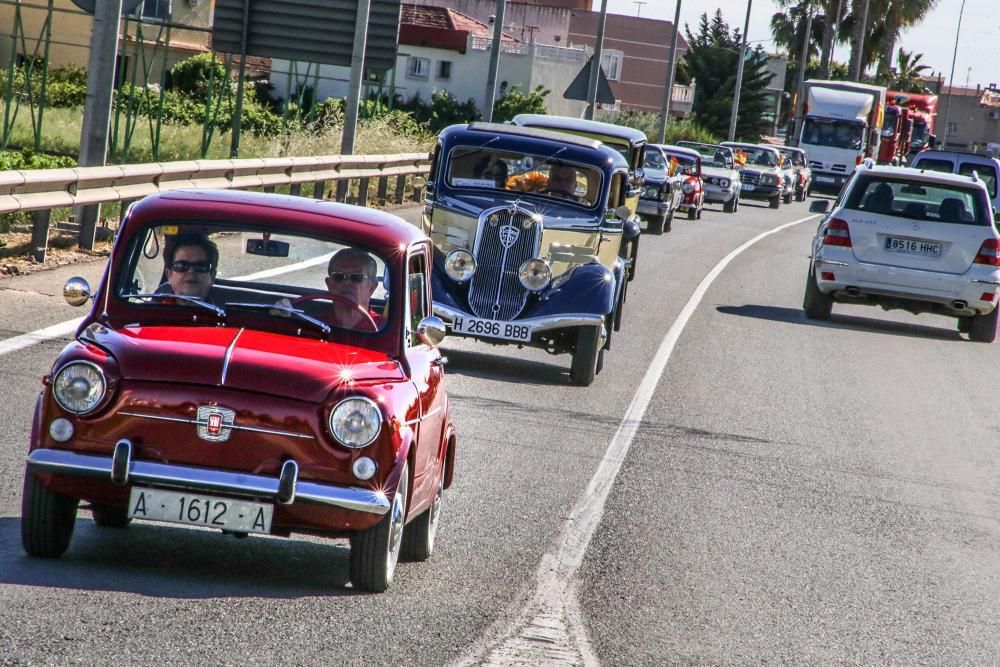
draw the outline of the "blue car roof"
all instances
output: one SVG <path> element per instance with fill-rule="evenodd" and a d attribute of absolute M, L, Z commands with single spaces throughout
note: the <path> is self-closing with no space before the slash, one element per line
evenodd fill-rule
<path fill-rule="evenodd" d="M 601 122 L 562 116 L 554 116 L 542 114 L 519 114 L 512 119 L 513 124 L 551 129 L 557 132 L 560 128 L 570 131 L 586 132 L 623 138 L 632 143 L 646 142 L 647 138 L 644 132 L 628 127 Z"/>

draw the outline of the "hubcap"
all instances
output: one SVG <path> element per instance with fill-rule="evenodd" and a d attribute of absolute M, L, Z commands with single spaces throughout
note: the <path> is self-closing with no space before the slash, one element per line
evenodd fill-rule
<path fill-rule="evenodd" d="M 443 475 L 430 511 L 430 519 L 428 531 L 428 545 L 432 548 L 433 546 L 440 517 L 442 508 L 443 496 Z"/>
<path fill-rule="evenodd" d="M 392 502 L 387 557 L 387 579 L 391 581 L 398 560 L 402 539 L 404 524 L 405 507 L 408 481 L 405 477 L 400 482 Z"/>

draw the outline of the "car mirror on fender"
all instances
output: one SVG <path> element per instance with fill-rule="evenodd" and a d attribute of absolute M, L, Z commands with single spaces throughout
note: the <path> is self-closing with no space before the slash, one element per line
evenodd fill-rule
<path fill-rule="evenodd" d="M 830 202 L 826 200 L 814 200 L 810 205 L 809 209 L 810 213 L 825 214 L 828 212 Z"/>

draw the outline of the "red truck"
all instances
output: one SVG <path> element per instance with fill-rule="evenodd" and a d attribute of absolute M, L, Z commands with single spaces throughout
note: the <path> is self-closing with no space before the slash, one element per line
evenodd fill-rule
<path fill-rule="evenodd" d="M 909 141 L 908 158 L 926 149 L 933 148 L 936 142 L 936 135 L 935 124 L 938 107 L 938 96 L 933 94 L 906 93 L 897 91 L 889 91 L 888 97 L 898 105 L 906 108 L 912 123 L 911 135 Z"/>
<path fill-rule="evenodd" d="M 886 107 L 881 131 L 881 138 L 877 160 L 878 164 L 885 164 L 897 166 L 905 164 L 907 155 L 910 148 L 911 134 L 913 126 L 913 116 L 909 109 L 900 104 L 891 103 Z"/>

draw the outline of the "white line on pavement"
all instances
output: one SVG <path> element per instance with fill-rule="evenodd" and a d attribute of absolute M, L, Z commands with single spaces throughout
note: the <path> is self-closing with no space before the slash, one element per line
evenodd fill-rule
<path fill-rule="evenodd" d="M 594 476 L 566 521 L 556 552 L 544 555 L 537 575 L 538 587 L 509 634 L 493 647 L 483 664 L 496 666 L 518 664 L 598 664 L 590 646 L 575 595 L 576 577 L 591 539 L 599 524 L 611 488 L 643 419 L 645 412 L 681 334 L 713 282 L 733 259 L 764 238 L 817 217 L 813 215 L 778 226 L 749 240 L 726 255 L 701 281 L 664 337 Z"/>

